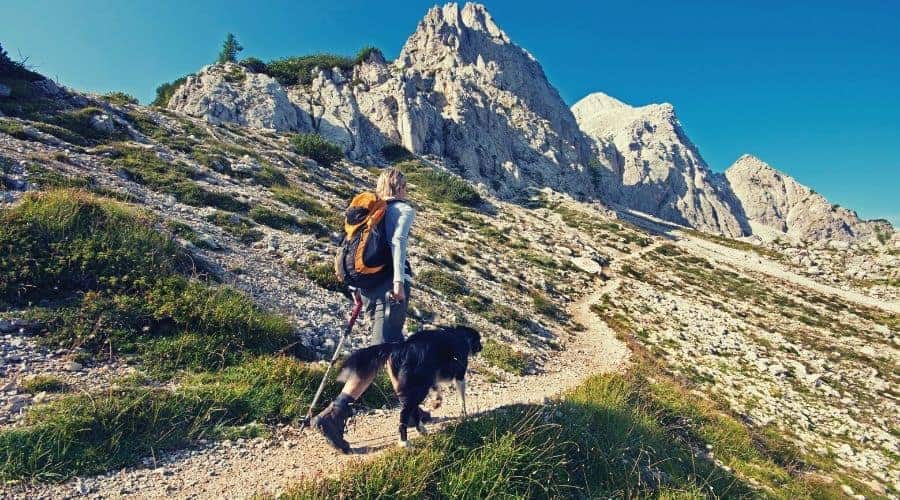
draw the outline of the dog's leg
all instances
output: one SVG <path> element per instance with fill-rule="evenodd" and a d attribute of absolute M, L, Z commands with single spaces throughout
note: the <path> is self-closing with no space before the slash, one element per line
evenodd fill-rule
<path fill-rule="evenodd" d="M 454 381 L 460 397 L 462 409 L 462 416 L 465 417 L 467 416 L 466 402 L 465 395 L 465 390 L 466 386 L 465 379 L 458 379 Z"/>
<path fill-rule="evenodd" d="M 408 449 L 409 445 L 407 434 L 407 424 L 409 423 L 409 419 L 417 407 L 409 404 L 411 402 L 404 398 L 401 402 L 402 404 L 402 408 L 400 414 L 400 422 L 398 430 L 399 432 L 399 437 L 398 446 Z"/>
<path fill-rule="evenodd" d="M 435 410 L 442 406 L 443 398 L 441 387 L 437 383 L 431 389 L 433 400 L 431 404 L 432 409 Z"/>
<path fill-rule="evenodd" d="M 425 422 L 425 412 L 416 405 L 416 410 L 417 418 L 416 427 L 418 431 L 421 435 L 425 435 L 428 433 L 426 428 L 424 424 Z"/>

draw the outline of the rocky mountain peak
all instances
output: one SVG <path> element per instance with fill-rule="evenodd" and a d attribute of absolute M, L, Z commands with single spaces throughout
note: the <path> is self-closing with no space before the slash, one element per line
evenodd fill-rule
<path fill-rule="evenodd" d="M 458 3 L 446 3 L 443 7 L 436 6 L 429 10 L 403 48 L 397 62 L 404 67 L 416 67 L 420 69 L 445 69 L 457 65 L 476 63 L 484 48 L 489 44 L 500 45 L 511 45 L 509 38 L 497 25 L 483 5 L 474 3 L 466 3 L 461 10 Z"/>
<path fill-rule="evenodd" d="M 610 143 L 615 147 L 619 160 L 616 170 L 604 173 L 609 180 L 605 183 L 617 186 L 617 190 L 604 193 L 610 201 L 673 221 L 703 230 L 738 236 L 749 234 L 749 228 L 724 179 L 711 172 L 694 144 L 688 139 L 671 104 L 665 103 L 634 107 L 601 92 L 597 92 L 584 97 L 571 108 L 581 130 L 600 143 Z"/>
<path fill-rule="evenodd" d="M 727 180 L 750 222 L 754 227 L 754 232 L 761 234 L 767 231 L 804 241 L 831 240 L 846 241 L 869 238 L 878 234 L 893 234 L 893 229 L 890 224 L 882 221 L 862 221 L 854 211 L 831 203 L 821 195 L 791 177 L 752 155 L 743 154 L 725 173 Z"/>

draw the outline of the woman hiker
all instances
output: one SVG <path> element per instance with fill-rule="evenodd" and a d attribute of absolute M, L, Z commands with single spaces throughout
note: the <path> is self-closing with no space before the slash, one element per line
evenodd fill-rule
<path fill-rule="evenodd" d="M 389 244 L 393 272 L 384 282 L 367 289 L 353 290 L 355 304 L 362 302 L 370 322 L 373 345 L 392 342 L 404 342 L 404 337 L 402 332 L 406 318 L 411 277 L 407 261 L 408 236 L 415 217 L 415 209 L 406 201 L 407 185 L 404 174 L 398 168 L 390 168 L 381 173 L 376 186 L 376 195 L 388 202 L 384 220 L 385 234 Z M 367 379 L 352 377 L 347 380 L 341 392 L 330 405 L 315 417 L 312 424 L 326 439 L 331 446 L 345 453 L 349 451 L 349 445 L 343 437 L 347 418 L 353 413 L 351 406 L 366 390 L 375 376 Z"/>

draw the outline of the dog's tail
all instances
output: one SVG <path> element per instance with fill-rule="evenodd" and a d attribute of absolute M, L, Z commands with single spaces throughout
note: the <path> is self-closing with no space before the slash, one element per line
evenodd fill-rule
<path fill-rule="evenodd" d="M 368 347 L 354 351 L 343 363 L 342 369 L 337 378 L 340 381 L 346 381 L 352 375 L 365 379 L 370 377 L 376 373 L 385 363 L 390 355 L 396 350 L 401 347 L 404 343 L 386 343 Z"/>

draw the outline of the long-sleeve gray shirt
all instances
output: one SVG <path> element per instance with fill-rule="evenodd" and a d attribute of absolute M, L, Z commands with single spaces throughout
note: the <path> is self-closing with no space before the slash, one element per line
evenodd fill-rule
<path fill-rule="evenodd" d="M 402 201 L 389 204 L 385 214 L 385 230 L 391 248 L 393 271 L 393 282 L 410 281 L 411 277 L 406 271 L 407 249 L 409 232 L 415 217 L 415 210 L 409 203 Z"/>

